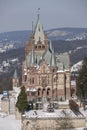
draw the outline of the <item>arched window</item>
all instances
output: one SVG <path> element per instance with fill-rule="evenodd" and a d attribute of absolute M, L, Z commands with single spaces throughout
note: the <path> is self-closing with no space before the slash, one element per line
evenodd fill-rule
<path fill-rule="evenodd" d="M 45 87 L 42 91 L 42 95 L 43 95 L 45 91 Z"/>
<path fill-rule="evenodd" d="M 26 123 L 26 127 L 29 123 L 29 122 L 28 120 Z"/>
<path fill-rule="evenodd" d="M 50 92 L 50 88 L 48 88 L 47 90 L 47 94 L 49 97 Z"/>
<path fill-rule="evenodd" d="M 41 47 L 42 46 L 38 46 L 39 50 Z"/>
<path fill-rule="evenodd" d="M 41 89 L 39 87 L 38 90 L 38 96 L 40 96 Z"/>
<path fill-rule="evenodd" d="M 42 48 L 44 49 L 45 47 L 43 44 Z"/>
<path fill-rule="evenodd" d="M 37 49 L 37 46 L 35 46 L 35 49 Z"/>
<path fill-rule="evenodd" d="M 40 75 L 39 77 L 39 86 L 40 84 Z"/>
<path fill-rule="evenodd" d="M 25 75 L 25 82 L 27 79 L 27 75 Z"/>

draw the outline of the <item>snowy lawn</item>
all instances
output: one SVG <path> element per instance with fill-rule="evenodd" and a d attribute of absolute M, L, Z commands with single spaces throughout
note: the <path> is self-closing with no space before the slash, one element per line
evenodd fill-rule
<path fill-rule="evenodd" d="M 9 116 L 1 117 L 0 118 L 0 130 L 21 130 L 21 121 L 20 120 L 16 120 L 14 115 L 7 115 Z"/>

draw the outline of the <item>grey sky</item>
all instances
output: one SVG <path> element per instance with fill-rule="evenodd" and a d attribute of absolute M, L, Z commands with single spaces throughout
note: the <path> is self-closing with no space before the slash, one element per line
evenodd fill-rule
<path fill-rule="evenodd" d="M 45 30 L 48 29 L 52 28 L 69 27 L 76 27 L 87 28 L 87 0 L 0 0 L 0 32 L 12 31 L 19 30 L 27 30 L 31 29 L 32 25 L 32 22 L 33 20 L 35 25 L 37 18 L 37 9 L 40 8 L 40 15 L 41 23 L 42 23 Z"/>

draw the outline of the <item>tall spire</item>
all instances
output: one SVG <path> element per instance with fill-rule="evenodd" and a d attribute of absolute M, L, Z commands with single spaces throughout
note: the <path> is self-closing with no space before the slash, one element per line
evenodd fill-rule
<path fill-rule="evenodd" d="M 53 51 L 51 39 L 50 42 L 49 48 L 51 52 Z"/>
<path fill-rule="evenodd" d="M 51 66 L 56 66 L 56 61 L 54 52 L 54 48 L 52 51 L 50 63 Z"/>
<path fill-rule="evenodd" d="M 38 8 L 38 14 L 37 15 L 38 19 L 37 17 L 37 22 L 34 33 L 34 35 L 35 43 L 36 45 L 39 40 L 40 39 L 43 45 L 44 43 L 45 38 L 44 34 L 45 36 L 42 25 L 40 22 L 40 12 L 39 14 L 40 8 Z"/>
<path fill-rule="evenodd" d="M 30 66 L 34 65 L 35 61 L 34 48 L 32 48 L 30 59 Z"/>
<path fill-rule="evenodd" d="M 32 20 L 32 34 L 34 30 L 33 26 L 34 24 Z"/>
<path fill-rule="evenodd" d="M 38 19 L 39 21 L 40 14 L 39 10 L 40 12 L 40 8 L 38 8 L 38 13 L 37 17 L 38 15 Z"/>

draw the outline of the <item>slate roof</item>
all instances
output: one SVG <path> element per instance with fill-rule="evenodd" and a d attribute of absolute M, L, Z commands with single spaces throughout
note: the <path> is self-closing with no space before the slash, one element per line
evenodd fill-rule
<path fill-rule="evenodd" d="M 44 55 L 37 55 L 34 53 L 33 61 L 35 64 L 36 66 L 36 64 L 39 65 L 41 65 L 39 64 L 43 61 L 41 60 L 44 59 L 48 65 L 53 66 L 57 66 L 58 68 L 58 70 L 63 70 L 61 71 L 65 70 L 69 70 L 70 68 L 70 62 L 69 64 L 70 60 L 69 62 L 70 58 L 69 60 L 69 54 L 68 53 L 54 54 L 56 53 L 52 54 L 53 53 L 49 50 L 51 49 L 47 49 L 43 54 Z M 31 53 L 27 55 L 26 60 L 28 61 L 23 65 L 25 65 L 25 67 L 27 62 L 27 66 L 32 66 L 30 65 L 32 64 L 31 61 L 33 54 L 32 56 L 32 51 Z M 52 59 L 53 58 L 55 59 Z"/>

